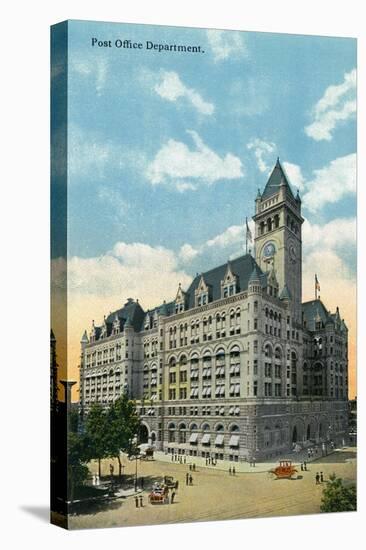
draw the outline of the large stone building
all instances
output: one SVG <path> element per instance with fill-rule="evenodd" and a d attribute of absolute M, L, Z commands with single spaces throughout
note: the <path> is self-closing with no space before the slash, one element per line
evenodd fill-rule
<path fill-rule="evenodd" d="M 255 199 L 255 257 L 247 254 L 196 276 L 188 289 L 178 288 L 175 299 L 145 312 L 137 301 L 129 299 L 123 307 L 106 317 L 101 327 L 93 325 L 89 337 L 85 331 L 81 344 L 80 397 L 82 411 L 86 413 L 92 402 L 98 401 L 107 406 L 124 391 L 136 400 L 143 427 L 140 439 L 152 441 L 158 450 L 230 460 L 266 459 L 285 453 L 296 445 L 343 443 L 347 438 L 348 369 L 347 328 L 338 311 L 330 313 L 319 298 L 302 304 L 302 230 L 301 199 L 294 195 L 278 160 L 263 191 Z"/>

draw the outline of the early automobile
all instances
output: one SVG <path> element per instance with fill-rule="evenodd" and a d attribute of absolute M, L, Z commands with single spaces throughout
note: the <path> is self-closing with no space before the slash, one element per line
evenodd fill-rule
<path fill-rule="evenodd" d="M 297 470 L 292 463 L 292 461 L 288 460 L 283 460 L 278 463 L 280 464 L 268 472 L 273 475 L 278 479 L 283 479 L 285 478 L 290 479 L 297 471 Z"/>
<path fill-rule="evenodd" d="M 167 486 L 167 485 L 154 484 L 152 490 L 148 496 L 148 499 L 151 504 L 165 504 L 169 502 L 169 490 Z"/>

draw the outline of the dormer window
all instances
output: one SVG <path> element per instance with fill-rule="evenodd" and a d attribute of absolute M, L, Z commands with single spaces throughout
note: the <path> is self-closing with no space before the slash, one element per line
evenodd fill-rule
<path fill-rule="evenodd" d="M 184 311 L 185 309 L 186 297 L 186 293 L 182 290 L 180 282 L 179 285 L 177 293 L 175 300 L 175 313 L 177 314 Z"/>
<path fill-rule="evenodd" d="M 226 298 L 235 295 L 237 292 L 237 276 L 232 272 L 230 264 L 228 264 L 228 265 L 224 279 L 221 282 L 221 294 L 222 298 Z"/>
<path fill-rule="evenodd" d="M 209 287 L 206 283 L 204 279 L 204 276 L 202 275 L 200 280 L 198 286 L 195 291 L 195 306 L 198 307 L 206 305 L 209 301 Z"/>
<path fill-rule="evenodd" d="M 144 323 L 144 328 L 145 330 L 149 330 L 150 328 L 150 316 L 148 315 L 146 315 Z"/>

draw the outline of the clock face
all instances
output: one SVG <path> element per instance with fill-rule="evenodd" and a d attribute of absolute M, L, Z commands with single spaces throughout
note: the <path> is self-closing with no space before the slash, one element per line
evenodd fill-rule
<path fill-rule="evenodd" d="M 269 258 L 273 256 L 275 254 L 276 250 L 274 243 L 270 242 L 264 246 L 263 252 L 263 256 L 266 258 Z"/>

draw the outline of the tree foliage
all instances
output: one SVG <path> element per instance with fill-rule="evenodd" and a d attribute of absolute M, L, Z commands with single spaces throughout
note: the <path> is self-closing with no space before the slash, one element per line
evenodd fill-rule
<path fill-rule="evenodd" d="M 123 395 L 112 404 L 107 412 L 107 426 L 106 451 L 110 457 L 117 457 L 119 464 L 119 473 L 121 476 L 121 468 L 120 453 L 124 452 L 130 455 L 139 453 L 135 447 L 133 441 L 135 435 L 139 433 L 140 427 L 140 420 L 135 411 L 135 403 L 128 399 L 127 395 Z"/>
<path fill-rule="evenodd" d="M 88 469 L 87 464 L 91 458 L 91 446 L 87 436 L 79 434 L 75 432 L 69 432 L 68 437 L 68 474 L 69 488 L 68 492 L 70 500 L 73 501 L 74 489 L 85 481 L 88 475 Z"/>
<path fill-rule="evenodd" d="M 335 474 L 332 474 L 323 490 L 322 500 L 320 508 L 322 512 L 333 512 L 352 511 L 356 511 L 357 507 L 357 498 L 356 487 L 355 485 L 345 486 L 341 478 L 337 478 Z"/>

